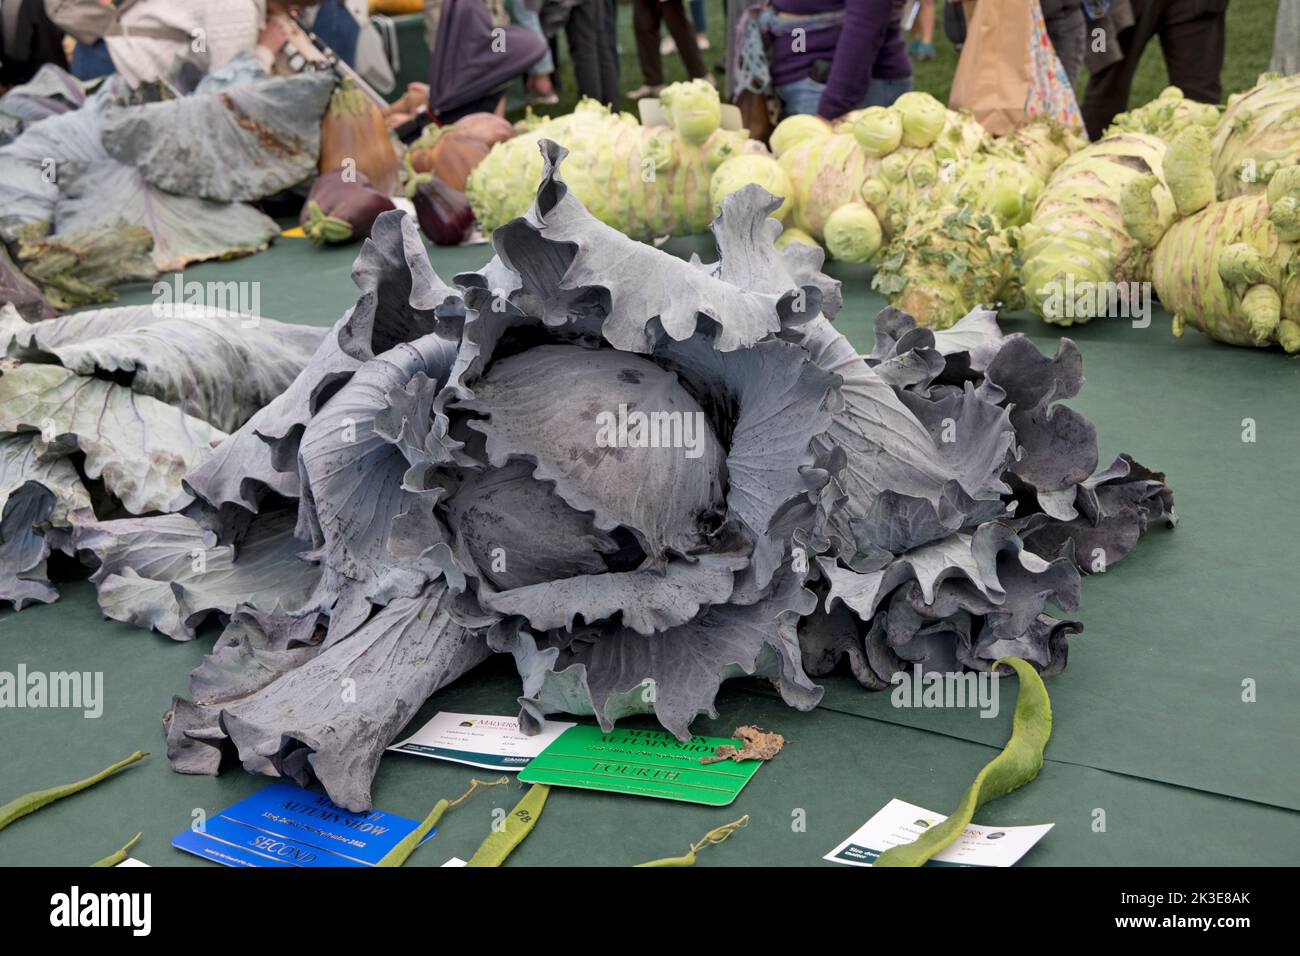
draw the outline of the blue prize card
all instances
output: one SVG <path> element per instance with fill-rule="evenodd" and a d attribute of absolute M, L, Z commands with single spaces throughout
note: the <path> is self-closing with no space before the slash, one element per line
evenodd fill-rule
<path fill-rule="evenodd" d="M 419 826 L 417 821 L 376 810 L 356 814 L 334 804 L 326 796 L 286 783 L 274 783 L 208 819 L 202 831 L 191 828 L 175 836 L 171 845 L 222 865 L 249 867 L 307 867 L 374 866 L 393 846 Z"/>

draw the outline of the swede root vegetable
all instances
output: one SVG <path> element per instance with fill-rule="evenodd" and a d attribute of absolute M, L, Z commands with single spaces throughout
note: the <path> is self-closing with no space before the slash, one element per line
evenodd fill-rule
<path fill-rule="evenodd" d="M 1300 162 L 1300 74 L 1284 77 L 1273 74 L 1260 75 L 1256 87 L 1232 97 L 1215 130 L 1212 146 L 1212 165 L 1219 199 L 1263 193 L 1275 170 Z"/>
<path fill-rule="evenodd" d="M 1060 289 L 1112 282 L 1146 274 L 1149 251 L 1126 227 L 1120 205 L 1125 186 L 1144 177 L 1151 177 L 1148 215 L 1150 233 L 1159 234 L 1172 222 L 1176 213 L 1174 201 L 1163 179 L 1163 162 L 1167 144 L 1151 135 L 1124 132 L 1101 140 L 1072 155 L 1059 166 L 1039 196 L 1029 223 L 1022 230 L 1022 280 L 1027 300 L 1033 309 L 1048 322 L 1067 325 L 1096 317 L 1083 308 L 1063 314 L 1052 306 Z M 1099 303 L 1106 297 L 1094 296 Z"/>
<path fill-rule="evenodd" d="M 1011 133 L 993 138 L 986 150 L 989 155 L 1007 159 L 1026 167 L 1043 183 L 1047 182 L 1060 164 L 1069 156 L 1087 144 L 1079 134 L 1067 129 L 1052 119 L 1039 116 Z"/>
<path fill-rule="evenodd" d="M 1260 347 L 1276 344 L 1288 352 L 1300 351 L 1300 186 L 1300 166 L 1291 166 L 1275 171 L 1264 194 L 1243 195 L 1205 205 L 1200 211 L 1171 225 L 1156 241 L 1150 265 L 1150 277 L 1161 303 L 1174 314 L 1174 333 L 1180 335 L 1187 324 L 1229 344 Z M 1138 181 L 1130 188 L 1139 194 L 1146 184 Z M 1135 206 L 1139 202 L 1126 196 L 1126 205 Z"/>
<path fill-rule="evenodd" d="M 616 114 L 593 100 L 582 100 L 572 113 L 541 123 L 513 139 L 496 145 L 469 177 L 465 191 L 481 228 L 487 234 L 527 211 L 533 197 L 532 185 L 543 171 L 537 143 L 544 138 L 558 142 L 570 151 L 568 186 L 596 217 L 633 238 L 647 240 L 666 235 L 687 235 L 703 231 L 714 216 L 709 194 L 711 174 L 728 159 L 747 153 L 767 154 L 766 148 L 742 131 L 723 130 L 716 125 L 699 143 L 681 134 L 677 127 L 644 127 L 627 113 Z M 668 115 L 689 126 L 697 138 L 706 120 L 687 100 L 668 98 L 676 104 Z M 696 88 L 691 95 L 717 98 L 716 91 L 704 84 L 708 94 Z"/>
<path fill-rule="evenodd" d="M 1104 137 L 1119 133 L 1129 132 L 1144 133 L 1168 141 L 1186 127 L 1195 125 L 1212 132 L 1220 118 L 1220 106 L 1201 103 L 1186 98 L 1178 87 L 1171 86 L 1164 89 L 1157 98 L 1137 108 L 1117 115 L 1110 126 L 1104 132 Z"/>
<path fill-rule="evenodd" d="M 839 207 L 851 202 L 862 202 L 862 185 L 877 172 L 880 160 L 867 154 L 853 135 L 838 133 L 819 137 L 810 137 L 784 152 L 778 161 L 789 177 L 793 188 L 793 206 L 791 223 L 818 240 L 823 237 L 826 219 Z"/>
<path fill-rule="evenodd" d="M 873 279 L 873 287 L 885 294 L 891 304 L 916 318 L 918 322 L 936 329 L 949 328 L 976 306 L 1017 305 L 1019 296 L 1014 255 L 1017 230 L 1003 228 L 993 215 L 976 213 L 970 205 L 942 207 L 919 214 L 890 245 Z"/>

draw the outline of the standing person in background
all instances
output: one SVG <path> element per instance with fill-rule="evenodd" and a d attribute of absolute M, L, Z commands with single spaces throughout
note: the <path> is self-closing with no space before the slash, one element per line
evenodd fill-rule
<path fill-rule="evenodd" d="M 65 70 L 68 66 L 62 45 L 63 33 L 47 16 L 42 0 L 0 0 L 0 92 L 30 80 L 43 64 L 51 63 Z"/>
<path fill-rule="evenodd" d="M 553 105 L 559 102 L 553 86 L 552 75 L 555 71 L 555 64 L 549 46 L 545 55 L 531 67 L 526 82 L 525 99 L 526 105 Z M 510 12 L 515 23 L 526 28 L 543 39 L 548 40 L 542 29 L 539 13 L 542 0 L 510 0 Z"/>
<path fill-rule="evenodd" d="M 711 81 L 681 0 L 634 0 L 634 29 L 638 54 L 644 81 L 643 85 L 627 94 L 633 100 L 658 94 L 664 86 L 664 80 L 659 38 L 661 22 L 666 24 L 681 56 L 689 76 L 693 79 L 705 78 Z"/>
<path fill-rule="evenodd" d="M 772 41 L 769 60 L 772 84 L 783 105 L 783 115 L 816 114 L 831 120 L 851 110 L 870 105 L 888 105 L 913 86 L 911 68 L 901 30 L 902 5 L 898 0 L 772 0 L 775 15 L 769 24 Z"/>
<path fill-rule="evenodd" d="M 240 52 L 250 51 L 267 66 L 284 42 L 283 32 L 272 22 L 275 16 L 296 8 L 313 6 L 320 0 L 308 0 L 292 5 L 281 0 L 192 0 L 183 4 L 170 0 L 138 0 L 123 8 L 98 38 L 71 31 L 78 41 L 73 53 L 71 73 L 84 81 L 118 72 L 133 87 L 167 77 L 177 59 L 186 60 L 205 72 L 219 68 Z M 60 25 L 59 5 L 47 4 L 47 12 L 55 23 Z"/>
<path fill-rule="evenodd" d="M 927 61 L 935 59 L 935 50 L 933 42 L 935 19 L 935 0 L 912 0 L 917 12 L 910 32 L 911 38 L 908 46 L 909 54 L 918 61 Z"/>
<path fill-rule="evenodd" d="M 382 39 L 370 19 L 368 0 L 320 0 L 319 4 L 299 10 L 299 20 L 349 66 L 353 68 L 366 83 L 381 93 L 390 93 L 396 85 L 390 64 L 384 52 Z"/>
<path fill-rule="evenodd" d="M 1300 0 L 1280 0 L 1275 23 L 1274 44 L 1270 70 L 1288 75 L 1300 72 Z"/>
<path fill-rule="evenodd" d="M 1089 136 L 1096 140 L 1117 114 L 1128 108 L 1131 86 L 1143 52 L 1150 40 L 1158 36 L 1166 65 L 1169 84 L 1180 87 L 1187 98 L 1200 102 L 1218 104 L 1222 98 L 1221 73 L 1224 62 L 1227 0 L 1130 0 L 1135 23 L 1114 37 L 1107 37 L 1108 42 L 1119 42 L 1124 58 L 1090 76 L 1081 108 Z"/>
<path fill-rule="evenodd" d="M 621 52 L 618 40 L 618 0 L 604 0 L 605 6 L 605 18 L 607 26 L 606 39 L 612 57 L 614 73 L 614 89 L 619 89 L 621 85 Z"/>
<path fill-rule="evenodd" d="M 708 51 L 711 46 L 707 33 L 707 12 L 704 0 L 689 0 L 690 19 L 696 35 L 697 48 L 702 51 Z M 660 44 L 661 55 L 668 56 L 676 51 L 676 43 L 673 37 L 670 35 L 663 38 Z"/>
<path fill-rule="evenodd" d="M 571 8 L 565 30 L 579 95 L 590 97 L 617 110 L 619 98 L 617 58 L 607 35 L 614 29 L 606 23 L 606 0 L 580 0 Z"/>
<path fill-rule="evenodd" d="M 1084 61 L 1087 26 L 1082 0 L 1040 0 L 1046 28 L 1053 46 L 1071 84 L 1075 84 Z"/>

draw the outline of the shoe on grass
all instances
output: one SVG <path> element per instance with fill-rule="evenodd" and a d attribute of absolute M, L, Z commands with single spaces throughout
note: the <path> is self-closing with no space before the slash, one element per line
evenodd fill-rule
<path fill-rule="evenodd" d="M 634 100 L 645 98 L 658 96 L 665 86 L 661 85 L 644 84 L 626 93 L 628 98 Z"/>
<path fill-rule="evenodd" d="M 546 106 L 559 104 L 559 96 L 553 91 L 543 93 L 532 89 L 528 89 L 525 94 L 525 104 L 531 106 Z"/>
<path fill-rule="evenodd" d="M 913 54 L 914 58 L 920 61 L 930 61 L 935 59 L 936 53 L 933 43 L 922 41 L 916 41 L 916 49 Z"/>
<path fill-rule="evenodd" d="M 711 49 L 711 45 L 707 34 L 701 33 L 697 35 L 697 46 L 702 51 L 707 51 Z"/>
<path fill-rule="evenodd" d="M 676 48 L 675 41 L 671 35 L 662 37 L 659 47 L 661 55 L 666 56 L 670 55 L 676 52 Z"/>

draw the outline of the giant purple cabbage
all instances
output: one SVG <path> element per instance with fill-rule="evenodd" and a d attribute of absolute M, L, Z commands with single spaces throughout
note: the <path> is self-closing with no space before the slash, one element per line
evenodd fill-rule
<path fill-rule="evenodd" d="M 890 309 L 879 315 L 873 353 L 861 356 L 830 323 L 840 305 L 839 285 L 820 273 L 821 251 L 795 243 L 776 251 L 775 199 L 754 185 L 730 196 L 713 226 L 719 262 L 682 261 L 621 235 L 590 216 L 559 178 L 563 149 L 544 141 L 545 173 L 531 213 L 495 231 L 496 258 L 448 286 L 432 270 L 413 220 L 394 211 L 379 218 L 353 269 L 361 294 L 289 389 L 261 410 L 186 479 L 196 501 L 175 515 L 81 524 L 76 543 L 99 557 L 100 600 L 110 614 L 185 639 L 208 613 L 228 614 L 229 623 L 167 716 L 168 755 L 178 771 L 214 773 L 229 746 L 249 771 L 322 782 L 336 803 L 363 810 L 383 751 L 432 693 L 496 652 L 512 654 L 522 679 L 521 722 L 532 729 L 549 713 L 594 714 L 602 725 L 646 711 L 681 738 L 729 677 L 769 677 L 789 706 L 810 710 L 822 696 L 813 680 L 845 657 L 862 685 L 880 689 L 899 668 L 984 669 L 1012 654 L 1051 674 L 1065 666 L 1068 635 L 1080 627 L 1047 611 L 1077 606 L 1082 570 L 1121 559 L 1153 520 L 1174 518 L 1164 478 L 1123 457 L 1098 473 L 1095 434 L 1087 421 L 1060 403 L 1081 386 L 1079 351 L 1066 339 L 1050 359 L 979 311 L 937 333 Z M 188 561 L 194 548 L 212 556 L 203 572 Z"/>

